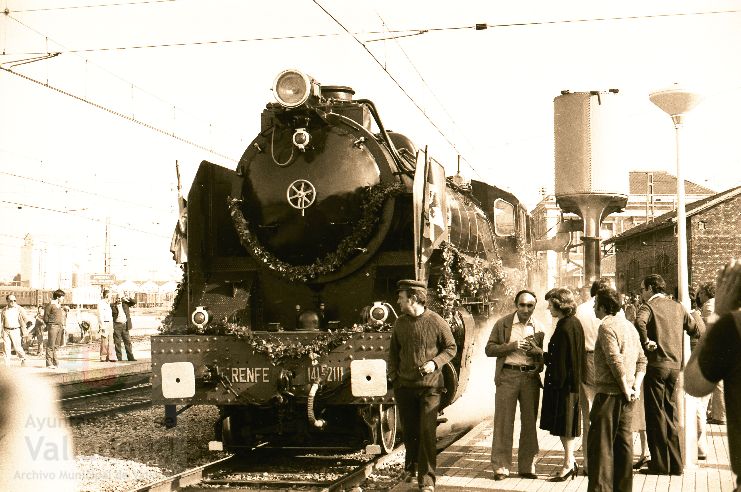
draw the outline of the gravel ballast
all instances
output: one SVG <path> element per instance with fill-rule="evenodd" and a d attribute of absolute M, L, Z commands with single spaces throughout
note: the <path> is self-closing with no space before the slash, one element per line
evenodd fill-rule
<path fill-rule="evenodd" d="M 218 418 L 218 410 L 211 406 L 195 406 L 178 416 L 178 426 L 168 430 L 162 425 L 164 410 L 160 405 L 150 408 L 113 416 L 101 417 L 78 423 L 71 427 L 75 448 L 80 490 L 84 492 L 99 492 L 126 491 L 207 463 L 226 456 L 226 453 L 208 451 L 208 441 L 213 439 L 213 422 Z"/>

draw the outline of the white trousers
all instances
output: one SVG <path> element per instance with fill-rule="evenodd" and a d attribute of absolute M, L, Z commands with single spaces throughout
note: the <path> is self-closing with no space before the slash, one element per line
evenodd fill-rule
<path fill-rule="evenodd" d="M 3 329 L 4 357 L 5 364 L 8 365 L 10 361 L 11 350 L 15 348 L 17 354 L 21 360 L 25 360 L 26 355 L 22 347 L 21 338 L 21 331 L 20 327 L 15 329 Z M 11 347 L 12 342 L 12 348 Z"/>

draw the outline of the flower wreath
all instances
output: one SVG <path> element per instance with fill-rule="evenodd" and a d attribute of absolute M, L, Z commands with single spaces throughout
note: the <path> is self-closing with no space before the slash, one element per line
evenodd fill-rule
<path fill-rule="evenodd" d="M 208 331 L 215 331 L 221 334 L 232 335 L 248 344 L 254 352 L 263 354 L 275 365 L 280 364 L 292 359 L 306 357 L 314 361 L 325 355 L 335 348 L 345 343 L 357 333 L 372 332 L 387 332 L 391 330 L 391 325 L 386 323 L 382 325 L 360 324 L 355 324 L 351 327 L 332 331 L 322 332 L 312 339 L 306 341 L 285 339 L 271 334 L 264 334 L 256 335 L 247 327 L 231 323 L 215 323 Z"/>
<path fill-rule="evenodd" d="M 442 261 L 441 272 L 436 288 L 436 293 L 441 305 L 442 311 L 441 316 L 451 324 L 456 322 L 455 317 L 458 308 L 462 303 L 461 295 L 477 298 L 484 298 L 495 289 L 496 284 L 504 282 L 507 276 L 502 267 L 501 259 L 492 262 L 487 265 L 483 259 L 476 257 L 472 262 L 468 262 L 463 254 L 449 242 L 443 242 L 441 246 Z"/>
<path fill-rule="evenodd" d="M 343 265 L 371 235 L 380 218 L 379 212 L 387 198 L 401 193 L 405 188 L 400 182 L 382 183 L 363 189 L 362 216 L 352 232 L 340 242 L 336 251 L 328 253 L 324 258 L 318 259 L 308 265 L 292 265 L 277 258 L 263 246 L 259 242 L 254 234 L 250 231 L 248 223 L 240 207 L 243 200 L 229 197 L 228 202 L 229 211 L 241 243 L 251 255 L 272 271 L 289 281 L 297 281 L 306 282 L 317 277 L 331 273 L 340 269 Z"/>

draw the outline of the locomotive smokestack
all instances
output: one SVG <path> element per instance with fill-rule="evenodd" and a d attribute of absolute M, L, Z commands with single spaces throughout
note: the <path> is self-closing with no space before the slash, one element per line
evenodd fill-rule
<path fill-rule="evenodd" d="M 321 94 L 323 98 L 328 99 L 330 98 L 336 101 L 352 101 L 355 91 L 351 87 L 347 86 L 321 86 Z"/>

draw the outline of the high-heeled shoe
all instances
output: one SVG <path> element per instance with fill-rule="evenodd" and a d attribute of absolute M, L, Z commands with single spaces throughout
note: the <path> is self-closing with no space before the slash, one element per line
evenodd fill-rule
<path fill-rule="evenodd" d="M 573 480 L 576 476 L 578 473 L 578 464 L 575 463 L 572 469 L 569 470 L 565 475 L 553 477 L 554 478 L 549 479 L 550 482 L 563 482 L 570 478 Z"/>

